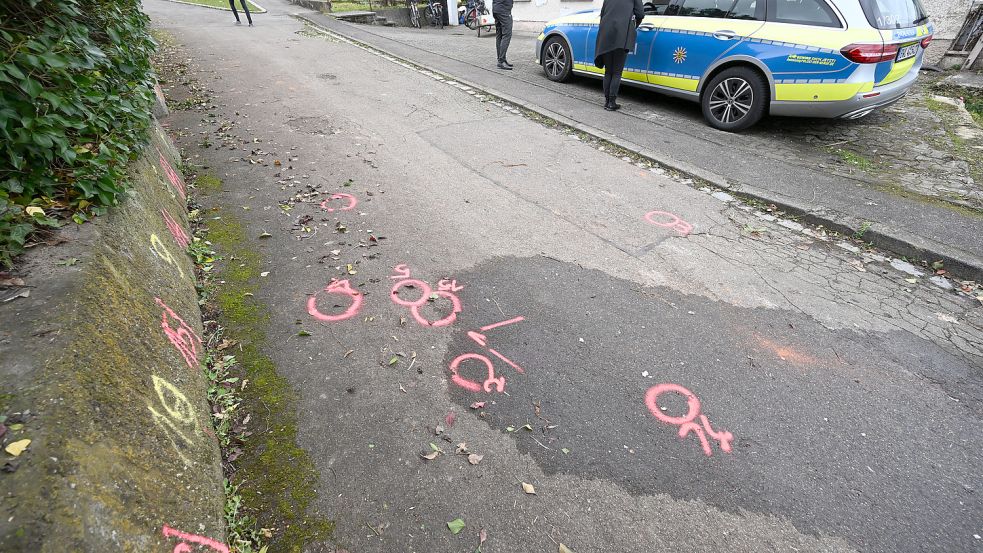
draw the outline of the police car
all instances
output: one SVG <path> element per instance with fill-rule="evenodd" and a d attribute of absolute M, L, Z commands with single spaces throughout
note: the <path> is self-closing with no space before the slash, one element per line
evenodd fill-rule
<path fill-rule="evenodd" d="M 638 29 L 636 46 L 627 59 L 622 82 L 701 102 L 704 117 L 713 128 L 737 132 L 756 123 L 766 114 L 774 115 L 856 119 L 901 99 L 914 83 L 934 30 L 919 0 L 657 0 L 645 4 L 646 16 Z M 537 41 L 537 58 L 550 81 L 566 81 L 574 74 L 602 77 L 604 71 L 593 66 L 600 11 L 594 10 L 570 15 L 549 22 Z"/>

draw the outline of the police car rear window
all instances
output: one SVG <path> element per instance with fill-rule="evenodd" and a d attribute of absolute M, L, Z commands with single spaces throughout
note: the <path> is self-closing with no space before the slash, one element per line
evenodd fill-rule
<path fill-rule="evenodd" d="M 920 0 L 859 0 L 868 21 L 873 27 L 883 30 L 905 28 L 919 25 L 926 22 L 928 18 Z"/>

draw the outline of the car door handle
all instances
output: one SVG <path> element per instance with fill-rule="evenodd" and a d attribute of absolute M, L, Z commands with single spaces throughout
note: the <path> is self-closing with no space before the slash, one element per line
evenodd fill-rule
<path fill-rule="evenodd" d="M 737 35 L 734 31 L 724 30 L 713 33 L 713 37 L 720 40 L 730 40 L 735 39 Z"/>
<path fill-rule="evenodd" d="M 638 27 L 639 32 L 640 31 L 645 32 L 651 31 L 655 29 L 655 26 L 652 24 L 644 23 Z"/>

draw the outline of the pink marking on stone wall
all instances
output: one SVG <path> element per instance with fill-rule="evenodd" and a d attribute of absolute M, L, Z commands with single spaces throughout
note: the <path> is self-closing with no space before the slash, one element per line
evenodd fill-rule
<path fill-rule="evenodd" d="M 349 211 L 353 209 L 357 206 L 358 202 L 356 197 L 350 194 L 344 193 L 334 193 L 327 199 L 321 202 L 320 207 L 328 212 L 341 211 Z M 328 204 L 333 200 L 347 200 L 348 204 L 345 206 L 336 208 L 328 207 Z"/>
<path fill-rule="evenodd" d="M 161 213 L 167 227 L 177 244 L 182 248 L 186 249 L 191 242 L 191 239 L 180 224 L 164 209 L 161 209 Z"/>
<path fill-rule="evenodd" d="M 183 201 L 187 199 L 185 186 L 181 179 L 174 170 L 162 153 L 158 151 L 159 155 L 159 163 L 166 173 L 171 184 L 179 194 Z"/>
<path fill-rule="evenodd" d="M 664 383 L 652 387 L 646 392 L 645 403 L 652 415 L 664 423 L 679 426 L 679 438 L 685 438 L 690 432 L 694 432 L 700 441 L 702 449 L 707 456 L 712 456 L 712 449 L 706 437 L 706 433 L 719 442 L 721 449 L 725 452 L 731 452 L 732 448 L 733 435 L 727 431 L 718 432 L 713 430 L 707 417 L 700 413 L 701 407 L 700 400 L 689 390 L 681 385 L 670 383 Z M 664 414 L 656 402 L 661 394 L 670 392 L 677 393 L 684 396 L 687 400 L 688 410 L 685 416 L 679 417 L 674 417 Z M 702 426 L 693 422 L 699 417 Z"/>
<path fill-rule="evenodd" d="M 231 553 L 227 545 L 210 538 L 183 532 L 164 525 L 162 531 L 165 538 L 173 537 L 182 540 L 182 542 L 187 542 L 202 545 L 209 547 L 213 550 L 222 553 Z M 173 548 L 173 553 L 187 553 L 191 551 L 191 547 L 186 543 L 180 543 Z"/>
<path fill-rule="evenodd" d="M 316 294 L 311 296 L 307 302 L 308 313 L 315 318 L 321 321 L 328 322 L 335 322 L 348 319 L 356 315 L 360 309 L 363 301 L 364 295 L 351 287 L 349 281 L 347 280 L 332 280 L 323 291 L 329 294 L 344 295 L 351 297 L 351 304 L 345 312 L 337 315 L 328 315 L 320 312 L 317 308 L 317 298 Z"/>
<path fill-rule="evenodd" d="M 202 344 L 201 338 L 184 321 L 159 298 L 155 298 L 156 303 L 163 308 L 161 325 L 170 342 L 174 345 L 190 368 L 195 369 L 198 365 L 198 349 Z M 176 329 L 171 326 L 169 319 L 177 322 L 177 327 Z"/>
<path fill-rule="evenodd" d="M 693 226 L 676 215 L 668 212 L 655 210 L 645 214 L 644 219 L 651 224 L 661 227 L 675 230 L 685 237 L 693 230 Z M 669 220 L 658 220 L 666 218 Z"/>
<path fill-rule="evenodd" d="M 452 375 L 451 381 L 465 389 L 474 393 L 483 391 L 491 393 L 493 385 L 499 393 L 504 392 L 506 383 L 504 377 L 496 377 L 492 362 L 486 357 L 482 355 L 473 353 L 467 353 L 459 356 L 452 361 L 450 367 L 450 371 Z M 487 369 L 487 377 L 482 384 L 460 376 L 460 367 L 461 363 L 470 359 L 476 359 L 484 363 Z"/>

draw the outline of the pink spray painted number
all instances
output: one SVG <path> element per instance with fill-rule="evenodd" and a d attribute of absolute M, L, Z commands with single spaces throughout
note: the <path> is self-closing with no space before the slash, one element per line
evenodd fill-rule
<path fill-rule="evenodd" d="M 343 313 L 336 315 L 330 315 L 320 312 L 317 307 L 317 298 L 316 294 L 311 296 L 308 300 L 307 305 L 308 313 L 315 318 L 321 321 L 328 322 L 336 322 L 348 319 L 356 315 L 359 311 L 363 301 L 364 295 L 351 287 L 350 282 L 347 280 L 334 280 L 325 287 L 324 292 L 334 295 L 348 296 L 351 302 L 350 306 Z"/>
<path fill-rule="evenodd" d="M 467 353 L 459 356 L 452 361 L 449 368 L 451 373 L 451 382 L 473 393 L 479 393 L 483 391 L 491 393 L 493 387 L 500 393 L 504 392 L 506 383 L 505 378 L 496 375 L 492 361 L 484 355 L 473 353 Z M 522 368 L 488 345 L 488 339 L 484 332 L 503 326 L 523 321 L 524 317 L 520 316 L 509 320 L 483 326 L 476 331 L 468 331 L 468 337 L 513 368 L 520 373 L 525 373 Z M 484 364 L 487 370 L 487 376 L 483 382 L 479 383 L 462 377 L 460 373 L 462 363 L 473 358 Z"/>
<path fill-rule="evenodd" d="M 183 532 L 164 525 L 162 529 L 163 536 L 166 538 L 177 538 L 182 542 L 175 546 L 172 553 L 189 553 L 193 551 L 191 544 L 195 544 L 207 547 L 214 551 L 222 553 L 230 553 L 230 549 L 227 545 L 210 538 Z"/>
<path fill-rule="evenodd" d="M 647 392 L 645 398 L 646 405 L 654 417 L 664 423 L 679 426 L 679 438 L 685 438 L 691 432 L 695 432 L 700 441 L 704 452 L 707 456 L 712 456 L 712 451 L 705 434 L 718 441 L 722 450 L 729 453 L 732 449 L 733 435 L 728 431 L 716 432 L 711 426 L 707 417 L 701 413 L 701 403 L 694 393 L 681 385 L 669 383 L 664 383 L 651 387 Z M 658 396 L 670 392 L 680 394 L 686 398 L 688 407 L 686 415 L 682 417 L 672 417 L 665 414 L 657 404 Z M 701 424 L 694 422 L 698 417 Z"/>
<path fill-rule="evenodd" d="M 191 239 L 180 224 L 165 210 L 161 208 L 161 213 L 167 227 L 177 244 L 182 248 L 186 249 L 191 242 Z"/>
<path fill-rule="evenodd" d="M 169 340 L 180 353 L 190 368 L 195 369 L 198 364 L 198 352 L 202 342 L 201 338 L 172 310 L 159 298 L 155 298 L 156 303 L 163 309 L 161 326 Z M 172 323 L 177 323 L 173 327 Z"/>
<path fill-rule="evenodd" d="M 684 236 L 688 235 L 693 230 L 693 226 L 676 215 L 668 212 L 655 210 L 645 214 L 644 219 L 650 224 L 664 228 L 672 229 Z"/>
<path fill-rule="evenodd" d="M 166 173 L 171 184 L 179 194 L 183 200 L 187 200 L 185 187 L 180 178 L 163 155 L 163 154 L 158 151 L 159 155 L 159 163 Z"/>
<path fill-rule="evenodd" d="M 454 292 L 462 290 L 464 286 L 458 286 L 455 280 L 442 279 L 438 284 L 438 290 L 434 291 L 427 282 L 410 278 L 410 269 L 405 265 L 398 265 L 393 270 L 397 273 L 389 278 L 397 281 L 392 288 L 390 294 L 392 301 L 398 305 L 409 308 L 414 319 L 420 325 L 430 327 L 441 327 L 451 325 L 456 319 L 457 315 L 462 309 L 461 301 Z M 447 298 L 452 303 L 452 311 L 444 317 L 435 321 L 428 320 L 420 313 L 419 308 L 426 304 L 434 296 Z M 399 292 L 403 287 L 416 289 L 420 291 L 420 296 L 413 300 L 405 300 L 399 296 Z"/>
<path fill-rule="evenodd" d="M 345 193 L 334 193 L 327 199 L 321 202 L 320 207 L 328 212 L 341 211 L 349 211 L 355 208 L 358 203 L 357 199 L 353 195 Z M 340 207 L 329 207 L 329 203 L 335 200 L 343 200 L 347 202 L 347 205 Z"/>

